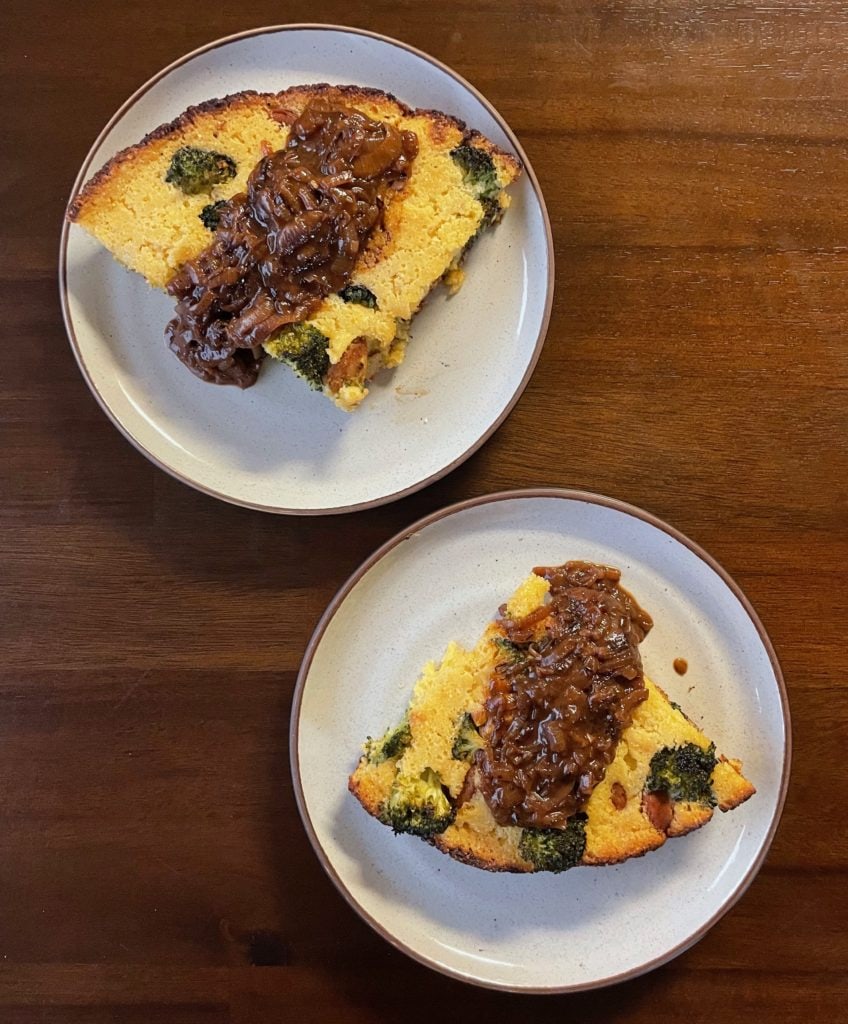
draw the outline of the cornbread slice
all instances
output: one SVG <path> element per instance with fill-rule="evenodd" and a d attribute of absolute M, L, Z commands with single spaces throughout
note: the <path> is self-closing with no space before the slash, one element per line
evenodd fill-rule
<path fill-rule="evenodd" d="M 411 780 L 426 779 L 441 786 L 443 799 L 429 809 L 446 827 L 430 833 L 425 827 L 416 831 L 444 852 L 461 861 L 491 871 L 532 872 L 540 869 L 522 855 L 522 833 L 536 831 L 498 824 L 477 785 L 475 761 L 466 759 L 470 745 L 483 742 L 467 724 L 482 722 L 489 678 L 496 664 L 503 659 L 501 625 L 493 621 L 472 651 L 450 643 L 440 663 L 428 663 L 416 685 L 402 724 L 378 740 L 369 739 L 348 786 L 367 812 L 387 824 L 397 824 L 396 793 Z M 641 855 L 708 823 L 716 806 L 727 812 L 754 794 L 754 786 L 742 775 L 741 762 L 718 756 L 708 777 L 710 792 L 701 800 L 670 799 L 666 792 L 649 792 L 649 780 L 664 756 L 682 751 L 702 752 L 708 766 L 713 766 L 713 745 L 657 685 L 646 678 L 647 699 L 635 707 L 632 720 L 620 738 L 615 756 L 584 806 L 581 827 L 586 842 L 576 862 L 582 865 L 610 865 Z M 545 604 L 548 582 L 534 574 L 519 587 L 507 604 L 506 614 L 515 620 L 526 616 Z"/>
<path fill-rule="evenodd" d="M 372 234 L 356 264 L 349 288 L 327 297 L 307 323 L 325 339 L 330 366 L 320 388 L 342 408 L 353 409 L 368 393 L 367 382 L 380 368 L 397 366 L 404 358 L 410 322 L 433 287 L 442 280 L 453 293 L 463 280 L 462 260 L 481 231 L 497 222 L 510 202 L 505 189 L 520 174 L 520 162 L 457 119 L 436 111 L 411 109 L 387 93 L 362 87 L 318 85 L 294 87 L 276 94 L 245 92 L 191 107 L 173 121 L 156 129 L 136 145 L 117 154 L 87 183 L 71 203 L 67 215 L 102 243 L 120 262 L 143 275 L 152 286 L 163 289 L 187 260 L 195 258 L 213 239 L 200 217 L 206 207 L 243 191 L 249 175 L 264 154 L 284 147 L 290 126 L 309 102 L 321 96 L 417 135 L 419 148 L 404 188 L 386 205 L 383 226 Z M 222 154 L 235 162 L 235 175 L 201 194 L 187 195 L 165 179 L 175 152 L 187 146 Z M 268 354 L 295 367 L 290 336 L 284 332 L 264 344 Z"/>

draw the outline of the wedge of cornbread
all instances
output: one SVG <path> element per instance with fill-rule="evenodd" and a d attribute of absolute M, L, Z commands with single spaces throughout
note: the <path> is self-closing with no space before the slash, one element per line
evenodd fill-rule
<path fill-rule="evenodd" d="M 284 331 L 264 343 L 265 351 L 304 375 L 298 348 L 304 338 L 317 339 L 329 362 L 319 379 L 306 378 L 344 409 L 353 409 L 368 393 L 367 382 L 379 369 L 398 365 L 403 359 L 411 320 L 433 287 L 443 280 L 450 292 L 462 285 L 462 261 L 479 233 L 497 222 L 510 202 L 505 189 L 520 173 L 519 161 L 458 120 L 440 112 L 411 109 L 388 94 L 376 90 L 321 84 L 291 88 L 277 94 L 246 92 L 194 106 L 111 159 L 69 204 L 68 217 L 95 237 L 122 263 L 143 275 L 153 287 L 164 288 L 187 261 L 196 258 L 211 242 L 209 210 L 245 189 L 247 179 L 262 157 L 286 146 L 290 126 L 310 102 L 320 97 L 417 135 L 418 151 L 405 184 L 385 207 L 381 226 L 374 230 L 358 258 L 348 287 L 327 297 L 305 323 L 309 331 Z M 198 194 L 185 194 L 167 178 L 176 153 L 187 146 L 226 157 L 235 172 Z"/>
<path fill-rule="evenodd" d="M 528 872 L 565 869 L 575 865 L 609 865 L 639 856 L 708 823 L 716 805 L 723 811 L 734 809 L 756 791 L 742 774 L 740 762 L 715 755 L 715 747 L 658 686 L 646 678 L 647 697 L 637 707 L 615 750 L 614 757 L 578 815 L 562 831 L 563 847 L 555 835 L 556 857 L 533 861 L 529 857 L 533 829 L 498 824 L 480 787 L 474 751 L 483 746 L 485 731 L 474 724 L 484 721 L 489 679 L 504 654 L 502 621 L 494 621 L 471 651 L 450 643 L 440 663 L 426 665 L 401 723 L 378 740 L 369 739 L 348 786 L 367 812 L 397 830 L 415 833 L 460 861 L 492 871 Z M 505 615 L 520 620 L 546 605 L 549 582 L 533 574 L 519 587 L 505 607 Z M 696 799 L 683 799 L 668 780 L 670 768 L 686 772 L 694 765 L 704 784 Z M 418 803 L 418 817 L 410 816 L 408 806 Z M 553 830 L 543 830 L 542 841 L 546 845 Z"/>

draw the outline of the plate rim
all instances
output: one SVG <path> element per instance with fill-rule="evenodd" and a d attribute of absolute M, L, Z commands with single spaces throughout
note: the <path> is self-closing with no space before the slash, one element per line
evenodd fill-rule
<path fill-rule="evenodd" d="M 700 941 L 743 896 L 758 873 L 770 849 L 784 810 L 791 770 L 792 752 L 791 712 L 783 672 L 770 637 L 752 604 L 739 585 L 717 560 L 696 542 L 652 513 L 619 499 L 584 490 L 552 487 L 539 487 L 494 492 L 452 503 L 417 520 L 391 537 L 366 558 L 338 590 L 319 619 L 305 650 L 294 688 L 290 713 L 289 736 L 290 767 L 296 804 L 311 845 L 321 865 L 348 905 L 386 941 L 421 964 L 455 979 L 488 989 L 525 994 L 564 994 L 607 987 L 645 974 L 672 960 Z M 669 950 L 644 964 L 595 981 L 549 986 L 521 986 L 478 978 L 434 961 L 412 949 L 361 907 L 336 872 L 315 831 L 305 801 L 299 761 L 299 727 L 305 683 L 317 649 L 330 623 L 351 591 L 372 568 L 399 545 L 427 527 L 463 511 L 487 504 L 526 498 L 551 498 L 582 502 L 612 509 L 640 520 L 660 530 L 685 546 L 715 572 L 739 602 L 755 628 L 768 658 L 777 683 L 784 728 L 783 762 L 776 806 L 761 846 L 753 862 L 737 886 L 703 925 Z"/>
<path fill-rule="evenodd" d="M 549 329 L 555 289 L 555 252 L 550 218 L 538 178 L 518 138 L 503 116 L 477 88 L 442 61 L 402 40 L 356 27 L 327 23 L 293 22 L 259 27 L 227 35 L 200 46 L 176 59 L 147 80 L 126 99 L 99 132 L 84 158 L 72 186 L 63 215 L 60 237 L 58 278 L 60 303 L 66 334 L 82 376 L 101 409 L 126 440 L 152 463 L 172 477 L 200 492 L 236 506 L 280 515 L 307 516 L 345 514 L 377 507 L 399 500 L 424 488 L 446 476 L 468 459 L 490 439 L 505 421 L 524 392 L 537 365 Z M 544 232 L 548 267 L 546 299 L 534 348 L 522 378 L 494 422 L 457 457 L 434 473 L 400 490 L 351 504 L 326 507 L 295 508 L 266 504 L 226 494 L 195 480 L 161 460 L 126 428 L 98 389 L 87 366 L 76 334 L 68 298 L 67 255 L 70 226 L 67 213 L 71 203 L 88 176 L 95 153 L 111 130 L 152 87 L 175 70 L 201 55 L 238 41 L 264 35 L 303 30 L 339 32 L 376 40 L 409 52 L 442 71 L 473 95 L 496 121 L 519 158 L 540 208 Z"/>

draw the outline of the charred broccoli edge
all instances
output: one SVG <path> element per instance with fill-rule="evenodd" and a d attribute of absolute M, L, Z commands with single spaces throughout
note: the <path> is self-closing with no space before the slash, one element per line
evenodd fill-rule
<path fill-rule="evenodd" d="M 400 757 L 411 742 L 411 730 L 406 713 L 398 725 L 389 729 L 378 739 L 367 738 L 365 746 L 365 755 L 368 761 L 373 764 L 379 764 L 387 760 Z"/>
<path fill-rule="evenodd" d="M 569 819 L 564 829 L 543 829 L 527 828 L 523 829 L 519 843 L 519 853 L 527 861 L 533 864 L 535 870 L 559 873 L 575 866 L 581 861 L 586 846 L 585 826 L 587 818 L 585 813 L 579 812 Z"/>
<path fill-rule="evenodd" d="M 666 791 L 673 801 L 698 802 L 714 807 L 717 801 L 712 789 L 711 778 L 717 762 L 714 743 L 704 750 L 692 742 L 677 746 L 667 746 L 657 751 L 650 760 L 649 771 L 644 788 L 646 792 Z"/>
<path fill-rule="evenodd" d="M 484 743 L 470 714 L 466 713 L 459 718 L 450 756 L 455 760 L 470 760 L 478 750 L 483 748 Z"/>
<path fill-rule="evenodd" d="M 378 309 L 377 297 L 366 286 L 355 284 L 349 284 L 338 293 L 339 297 L 346 303 L 351 304 L 358 304 L 373 309 Z"/>
<path fill-rule="evenodd" d="M 417 776 L 397 776 L 388 797 L 380 808 L 379 817 L 381 822 L 391 827 L 395 833 L 410 833 L 426 839 L 445 831 L 455 820 L 456 809 L 445 791 L 439 774 L 427 767 Z"/>
<path fill-rule="evenodd" d="M 327 349 L 329 339 L 315 327 L 307 323 L 296 323 L 285 326 L 273 341 L 273 354 L 288 363 L 315 390 L 322 390 L 326 374 L 329 367 L 329 355 Z"/>
<path fill-rule="evenodd" d="M 215 186 L 235 177 L 237 168 L 236 162 L 226 154 L 190 146 L 183 146 L 176 150 L 172 157 L 164 179 L 168 183 L 174 185 L 187 195 L 196 195 L 210 191 Z"/>

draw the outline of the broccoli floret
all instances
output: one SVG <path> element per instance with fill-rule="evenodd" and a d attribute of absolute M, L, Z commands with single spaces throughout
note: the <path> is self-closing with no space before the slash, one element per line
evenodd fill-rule
<path fill-rule="evenodd" d="M 373 309 L 377 309 L 378 307 L 376 296 L 366 286 L 352 284 L 347 286 L 338 293 L 340 298 L 346 303 L 358 304 Z"/>
<path fill-rule="evenodd" d="M 645 786 L 646 792 L 665 791 L 674 801 L 694 801 L 714 806 L 716 802 L 711 785 L 711 776 L 717 762 L 714 743 L 704 750 L 691 742 L 680 746 L 663 748 L 652 756 Z"/>
<path fill-rule="evenodd" d="M 484 747 L 484 741 L 480 736 L 470 714 L 466 713 L 460 717 L 451 752 L 454 760 L 470 760 L 476 752 Z"/>
<path fill-rule="evenodd" d="M 328 338 L 314 327 L 307 323 L 296 323 L 285 326 L 273 341 L 273 352 L 275 356 L 286 361 L 316 390 L 322 390 L 324 378 L 329 367 Z"/>
<path fill-rule="evenodd" d="M 174 153 L 165 177 L 165 181 L 174 185 L 187 195 L 194 195 L 210 192 L 214 186 L 231 179 L 236 175 L 236 163 L 231 157 L 217 152 L 186 146 L 179 149 Z"/>
<path fill-rule="evenodd" d="M 208 230 L 213 231 L 217 228 L 220 218 L 220 211 L 226 204 L 226 200 L 219 200 L 203 207 L 199 215 L 199 219 Z"/>
<path fill-rule="evenodd" d="M 462 170 L 465 183 L 481 201 L 484 198 L 493 199 L 498 195 L 500 188 L 494 163 L 490 155 L 482 150 L 466 144 L 462 144 L 451 151 L 450 155 Z"/>
<path fill-rule="evenodd" d="M 483 230 L 499 222 L 503 215 L 504 210 L 499 201 L 495 198 L 485 196 L 480 198 L 481 205 L 483 206 L 484 214 L 483 220 L 474 236 L 472 236 L 475 240 Z"/>
<path fill-rule="evenodd" d="M 365 746 L 365 754 L 369 762 L 378 764 L 390 759 L 400 757 L 411 742 L 411 731 L 407 715 L 406 714 L 396 727 L 388 729 L 382 737 L 375 740 L 370 737 L 367 738 Z"/>
<path fill-rule="evenodd" d="M 391 791 L 381 810 L 380 819 L 397 833 L 409 833 L 428 838 L 445 831 L 455 819 L 455 809 L 443 788 L 439 775 L 428 767 L 418 776 L 397 776 Z"/>
<path fill-rule="evenodd" d="M 538 871 L 562 872 L 578 864 L 582 858 L 586 843 L 585 824 L 587 817 L 584 813 L 578 813 L 569 819 L 564 829 L 523 829 L 519 844 L 519 852 L 524 859 L 531 862 Z"/>
<path fill-rule="evenodd" d="M 483 220 L 471 241 L 475 240 L 483 230 L 497 222 L 501 218 L 503 211 L 498 198 L 501 191 L 494 162 L 489 154 L 482 150 L 466 144 L 462 144 L 451 151 L 451 156 L 462 170 L 464 183 L 471 190 L 482 205 L 484 213 Z"/>
<path fill-rule="evenodd" d="M 500 650 L 506 660 L 514 663 L 518 663 L 524 660 L 526 656 L 526 651 L 511 641 L 504 637 L 494 637 L 492 641 Z"/>

